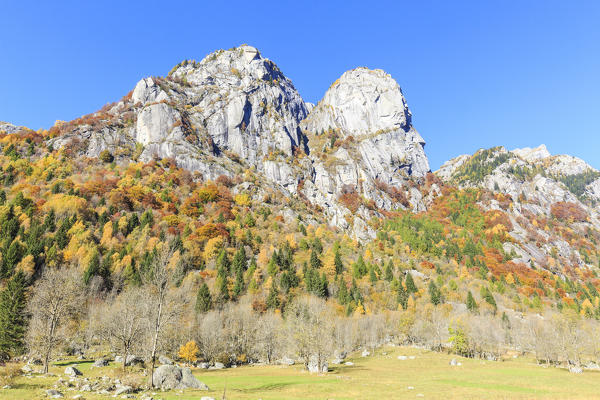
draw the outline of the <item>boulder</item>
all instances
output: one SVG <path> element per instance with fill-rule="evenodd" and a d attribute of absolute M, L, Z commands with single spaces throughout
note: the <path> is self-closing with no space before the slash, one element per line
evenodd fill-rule
<path fill-rule="evenodd" d="M 282 365 L 286 365 L 290 366 L 295 364 L 295 361 L 291 358 L 288 357 L 284 357 L 278 361 L 278 364 Z"/>
<path fill-rule="evenodd" d="M 181 389 L 193 388 L 203 390 L 209 390 L 208 386 L 196 379 L 189 368 L 183 368 L 173 365 L 162 365 L 154 371 L 153 379 L 156 386 L 164 390 Z"/>
<path fill-rule="evenodd" d="M 396 358 L 399 360 L 407 360 L 408 358 L 409 357 L 402 355 L 400 355 Z"/>
<path fill-rule="evenodd" d="M 583 369 L 579 366 L 570 366 L 569 368 L 569 372 L 576 374 L 579 374 L 583 373 Z"/>
<path fill-rule="evenodd" d="M 174 364 L 173 360 L 165 356 L 159 356 L 158 360 L 161 365 L 172 365 Z"/>
<path fill-rule="evenodd" d="M 352 366 L 355 364 L 352 362 L 348 361 L 344 363 L 344 365 L 348 366 Z"/>
<path fill-rule="evenodd" d="M 202 362 L 198 364 L 197 363 L 197 367 L 203 369 L 208 369 L 210 366 L 211 365 L 207 362 Z"/>
<path fill-rule="evenodd" d="M 32 367 L 28 365 L 23 365 L 25 366 L 21 367 L 21 371 L 24 373 L 29 373 L 33 372 L 33 368 Z"/>
<path fill-rule="evenodd" d="M 308 368 L 309 372 L 314 373 L 327 373 L 328 371 L 328 362 L 323 360 L 319 365 L 318 359 L 316 356 L 312 356 L 309 361 L 308 366 Z"/>
<path fill-rule="evenodd" d="M 337 358 L 336 358 L 331 361 L 331 364 L 335 365 L 339 365 L 343 363 L 343 359 Z"/>
<path fill-rule="evenodd" d="M 64 374 L 69 376 L 74 377 L 82 375 L 81 371 L 80 371 L 74 366 L 69 366 L 65 368 Z"/>
<path fill-rule="evenodd" d="M 132 387 L 127 385 L 117 384 L 115 387 L 115 393 L 113 393 L 117 396 L 124 394 L 128 394 L 133 392 L 134 391 Z"/>
<path fill-rule="evenodd" d="M 450 364 L 452 366 L 460 366 L 463 365 L 454 358 L 450 361 L 449 365 Z"/>
<path fill-rule="evenodd" d="M 109 365 L 109 360 L 102 358 L 100 359 L 95 360 L 92 366 L 93 367 L 105 367 Z"/>
<path fill-rule="evenodd" d="M 215 362 L 213 368 L 216 369 L 224 369 L 225 367 L 225 365 L 223 363 L 219 362 Z"/>
<path fill-rule="evenodd" d="M 371 352 L 365 349 L 365 350 L 362 351 L 361 356 L 363 357 L 367 357 L 371 355 Z"/>
<path fill-rule="evenodd" d="M 46 395 L 51 398 L 61 398 L 65 396 L 59 391 L 54 389 L 49 389 L 47 390 L 46 391 Z"/>

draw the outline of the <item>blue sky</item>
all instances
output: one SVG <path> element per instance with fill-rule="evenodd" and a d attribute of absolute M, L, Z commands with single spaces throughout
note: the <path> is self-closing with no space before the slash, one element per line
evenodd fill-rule
<path fill-rule="evenodd" d="M 4 0 L 0 6 L 0 119 L 35 128 L 50 127 L 56 119 L 69 120 L 94 111 L 126 94 L 142 76 L 165 74 L 182 59 L 201 59 L 211 51 L 247 43 L 258 47 L 264 56 L 272 59 L 293 82 L 306 101 L 317 102 L 332 82 L 347 70 L 359 66 L 384 69 L 400 83 L 412 111 L 414 124 L 427 142 L 426 151 L 434 170 L 451 157 L 500 144 L 510 148 L 546 144 L 551 152 L 577 155 L 600 169 L 600 1 L 517 0 L 513 1 L 360 1 L 299 2 L 108 1 L 38 2 Z"/>

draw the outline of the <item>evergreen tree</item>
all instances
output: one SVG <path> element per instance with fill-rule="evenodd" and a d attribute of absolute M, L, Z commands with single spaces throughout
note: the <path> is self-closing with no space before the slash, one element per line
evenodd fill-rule
<path fill-rule="evenodd" d="M 404 310 L 406 310 L 408 305 L 408 303 L 409 293 L 407 292 L 402 284 L 401 284 L 399 285 L 398 286 L 398 293 L 397 298 L 398 304 L 400 304 Z"/>
<path fill-rule="evenodd" d="M 392 260 L 390 259 L 385 269 L 385 273 L 384 278 L 386 281 L 391 282 L 392 281 L 394 277 L 393 273 L 394 269 L 394 266 Z"/>
<path fill-rule="evenodd" d="M 334 260 L 335 271 L 337 275 L 341 274 L 343 271 L 343 263 L 341 257 L 341 253 L 340 255 L 339 249 L 336 248 Z"/>
<path fill-rule="evenodd" d="M 243 293 L 244 287 L 243 271 L 242 269 L 238 269 L 236 275 L 236 280 L 233 291 L 233 295 L 236 299 L 237 298 Z"/>
<path fill-rule="evenodd" d="M 229 258 L 225 249 L 224 247 L 220 252 L 217 258 L 216 262 L 218 273 L 223 275 L 224 276 L 228 276 L 229 274 L 230 263 Z"/>
<path fill-rule="evenodd" d="M 323 298 L 327 298 L 329 293 L 328 290 L 328 282 L 325 273 L 322 273 L 322 275 L 319 284 L 317 294 L 318 296 Z"/>
<path fill-rule="evenodd" d="M 24 274 L 19 271 L 7 282 L 6 286 L 0 293 L 0 360 L 6 360 L 21 353 L 24 348 L 24 337 L 26 329 L 26 298 L 25 294 L 26 284 L 26 279 Z"/>
<path fill-rule="evenodd" d="M 204 313 L 208 311 L 212 308 L 212 297 L 210 293 L 209 289 L 205 281 L 198 289 L 196 301 L 195 308 L 197 312 Z"/>
<path fill-rule="evenodd" d="M 225 302 L 229 300 L 230 299 L 228 287 L 228 281 L 226 276 L 218 276 L 217 279 L 217 285 L 219 289 L 219 299 L 221 302 Z"/>
<path fill-rule="evenodd" d="M 276 309 L 280 307 L 281 303 L 280 299 L 279 298 L 279 293 L 274 282 L 273 282 L 268 296 L 266 300 L 266 304 L 268 309 Z"/>
<path fill-rule="evenodd" d="M 83 277 L 85 285 L 89 284 L 93 276 L 98 275 L 100 271 L 100 257 L 97 250 L 95 250 L 91 258 Z"/>
<path fill-rule="evenodd" d="M 340 276 L 338 281 L 338 285 L 339 289 L 338 290 L 337 297 L 339 304 L 344 305 L 350 302 L 349 296 L 348 289 L 342 277 Z"/>
<path fill-rule="evenodd" d="M 235 254 L 232 263 L 232 268 L 235 273 L 244 272 L 247 268 L 247 258 L 244 246 L 240 246 L 240 247 Z"/>
<path fill-rule="evenodd" d="M 377 282 L 378 278 L 376 272 L 375 274 L 375 269 L 372 267 L 371 266 L 369 273 L 369 278 L 372 285 L 373 285 Z"/>
<path fill-rule="evenodd" d="M 441 293 L 439 289 L 433 280 L 431 280 L 429 284 L 428 290 L 429 292 L 431 304 L 438 305 L 442 303 L 442 298 Z"/>
<path fill-rule="evenodd" d="M 360 279 L 365 275 L 368 273 L 368 269 L 365 263 L 362 255 L 360 255 L 358 259 L 353 265 L 353 274 L 354 278 L 359 279 Z"/>
<path fill-rule="evenodd" d="M 497 305 L 494 298 L 492 294 L 488 288 L 484 286 L 482 286 L 481 291 L 481 297 L 489 304 L 493 307 L 494 311 L 495 312 L 497 308 Z"/>
<path fill-rule="evenodd" d="M 467 296 L 466 304 L 468 311 L 475 313 L 477 311 L 478 307 L 478 306 L 470 290 L 467 295 Z"/>
<path fill-rule="evenodd" d="M 310 266 L 314 269 L 318 269 L 321 267 L 322 263 L 320 259 L 315 250 L 313 250 L 311 251 L 310 260 Z"/>
<path fill-rule="evenodd" d="M 411 274 L 407 272 L 405 280 L 406 291 L 407 291 L 409 295 L 417 292 L 417 289 Z"/>

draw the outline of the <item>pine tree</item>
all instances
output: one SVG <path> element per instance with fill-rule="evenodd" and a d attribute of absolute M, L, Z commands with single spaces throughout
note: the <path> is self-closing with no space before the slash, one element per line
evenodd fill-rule
<path fill-rule="evenodd" d="M 320 259 L 315 250 L 313 250 L 311 251 L 310 260 L 310 266 L 314 269 L 318 269 L 321 267 L 322 263 Z"/>
<path fill-rule="evenodd" d="M 25 294 L 26 284 L 26 279 L 23 273 L 19 271 L 8 281 L 6 287 L 0 293 L 0 360 L 6 360 L 22 352 L 24 348 L 24 337 L 26 329 L 26 298 Z"/>
<path fill-rule="evenodd" d="M 329 294 L 328 289 L 328 282 L 325 273 L 322 273 L 322 275 L 319 284 L 317 296 L 324 298 L 327 298 Z"/>
<path fill-rule="evenodd" d="M 334 260 L 335 271 L 337 275 L 341 274 L 342 273 L 344 268 L 339 249 L 336 248 Z"/>
<path fill-rule="evenodd" d="M 353 265 L 353 274 L 354 278 L 359 279 L 361 278 L 368 273 L 368 269 L 365 263 L 362 255 L 360 255 L 358 259 Z"/>
<path fill-rule="evenodd" d="M 409 295 L 417 292 L 417 289 L 411 274 L 409 273 L 406 274 L 405 283 L 406 289 Z"/>
<path fill-rule="evenodd" d="M 225 249 L 223 248 L 219 254 L 216 261 L 217 267 L 220 273 L 224 274 L 225 276 L 229 275 L 230 269 L 230 263 L 229 258 Z"/>
<path fill-rule="evenodd" d="M 369 278 L 372 285 L 373 285 L 377 282 L 378 278 L 374 268 L 370 268 L 369 274 Z"/>
<path fill-rule="evenodd" d="M 219 297 L 220 301 L 224 302 L 229 300 L 230 299 L 228 287 L 228 281 L 226 276 L 218 276 L 217 279 L 217 285 L 219 289 Z"/>
<path fill-rule="evenodd" d="M 337 297 L 339 304 L 344 305 L 348 303 L 349 301 L 349 295 L 348 290 L 346 284 L 341 276 L 340 275 L 338 282 L 339 289 L 338 290 Z"/>
<path fill-rule="evenodd" d="M 197 312 L 204 313 L 208 311 L 212 308 L 212 297 L 210 293 L 209 289 L 206 283 L 204 283 L 199 287 L 197 295 L 195 308 Z"/>
<path fill-rule="evenodd" d="M 276 287 L 275 283 L 273 283 L 270 290 L 269 294 L 266 300 L 266 304 L 268 309 L 276 309 L 280 307 L 281 303 L 281 302 L 279 298 L 279 293 Z"/>
<path fill-rule="evenodd" d="M 97 250 L 95 250 L 92 256 L 88 265 L 88 267 L 84 273 L 84 277 L 83 277 L 85 285 L 89 285 L 90 282 L 93 276 L 97 275 L 100 271 L 100 257 Z"/>
<path fill-rule="evenodd" d="M 401 284 L 398 287 L 398 293 L 397 298 L 398 304 L 400 304 L 405 311 L 407 309 L 409 294 L 404 288 Z"/>
<path fill-rule="evenodd" d="M 492 294 L 488 288 L 484 286 L 482 286 L 481 291 L 481 297 L 489 304 L 493 307 L 494 311 L 495 312 L 497 308 L 497 305 L 494 298 Z"/>
<path fill-rule="evenodd" d="M 236 280 L 233 291 L 233 295 L 236 299 L 237 298 L 243 293 L 244 287 L 243 271 L 240 269 L 238 269 L 236 275 Z"/>
<path fill-rule="evenodd" d="M 470 290 L 467 295 L 467 296 L 466 304 L 468 311 L 475 313 L 477 311 L 478 307 L 478 306 Z"/>
<path fill-rule="evenodd" d="M 393 273 L 394 269 L 394 266 L 392 260 L 390 259 L 386 267 L 385 272 L 384 279 L 389 282 L 391 282 L 392 281 L 394 277 Z"/>
<path fill-rule="evenodd" d="M 240 270 L 243 273 L 247 268 L 247 260 L 246 253 L 244 247 L 245 246 L 240 246 L 240 247 L 234 256 L 233 262 L 232 263 L 232 267 L 233 271 L 237 274 Z"/>
<path fill-rule="evenodd" d="M 431 303 L 435 305 L 439 305 L 442 301 L 442 297 L 439 288 L 438 288 L 433 280 L 431 280 L 428 289 Z"/>

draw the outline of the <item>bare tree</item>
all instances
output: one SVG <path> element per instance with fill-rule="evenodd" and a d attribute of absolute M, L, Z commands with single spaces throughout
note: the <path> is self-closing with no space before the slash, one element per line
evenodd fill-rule
<path fill-rule="evenodd" d="M 260 357 L 264 358 L 267 363 L 271 364 L 274 358 L 280 349 L 281 345 L 281 335 L 282 321 L 280 316 L 270 312 L 260 316 L 257 322 L 257 327 L 256 342 L 254 348 L 255 353 Z"/>
<path fill-rule="evenodd" d="M 123 356 L 123 371 L 125 371 L 127 363 L 127 359 L 134 351 L 138 350 L 143 342 L 143 337 L 147 330 L 147 321 L 144 308 L 147 298 L 143 290 L 139 288 L 130 288 L 120 294 L 113 300 L 99 306 L 92 311 L 92 315 L 94 316 L 92 330 L 102 338 L 110 343 L 112 349 Z"/>
<path fill-rule="evenodd" d="M 151 269 L 143 278 L 148 295 L 146 303 L 147 308 L 146 313 L 152 334 L 149 359 L 151 368 L 150 372 L 151 376 L 151 387 L 154 387 L 154 381 L 153 376 L 158 352 L 162 343 L 161 339 L 165 329 L 175 322 L 182 313 L 186 298 L 180 291 L 171 288 L 173 272 L 169 268 L 174 252 L 173 250 L 166 248 L 160 252 Z"/>
<path fill-rule="evenodd" d="M 73 269 L 46 269 L 42 276 L 34 286 L 28 308 L 32 317 L 30 322 L 26 340 L 28 346 L 31 351 L 40 355 L 44 365 L 44 373 L 48 372 L 49 361 L 53 352 L 65 344 L 76 324 L 71 324 L 72 320 L 78 318 L 84 309 L 85 299 L 81 276 Z"/>
<path fill-rule="evenodd" d="M 333 346 L 335 341 L 333 319 L 333 313 L 322 299 L 310 296 L 297 298 L 286 310 L 286 316 L 288 331 L 288 336 L 291 341 L 291 345 L 299 357 L 303 360 L 306 369 L 312 357 L 316 357 L 319 371 L 321 371 L 327 359 L 333 352 Z"/>

